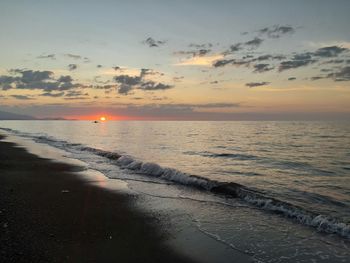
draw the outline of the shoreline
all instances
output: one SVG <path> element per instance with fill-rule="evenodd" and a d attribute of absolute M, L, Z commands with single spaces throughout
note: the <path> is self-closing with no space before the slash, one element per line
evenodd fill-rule
<path fill-rule="evenodd" d="M 0 262 L 109 262 L 113 261 L 130 262 L 195 262 L 176 252 L 166 244 L 167 234 L 159 224 L 159 220 L 137 210 L 133 205 L 134 196 L 109 191 L 95 185 L 86 183 L 75 173 L 79 167 L 42 158 L 27 152 L 25 149 L 13 143 L 1 141 L 5 137 L 0 135 L 0 224 L 1 228 L 0 245 Z"/>

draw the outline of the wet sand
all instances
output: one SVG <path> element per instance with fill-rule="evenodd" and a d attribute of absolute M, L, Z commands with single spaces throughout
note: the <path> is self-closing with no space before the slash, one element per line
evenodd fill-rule
<path fill-rule="evenodd" d="M 111 192 L 85 182 L 75 172 L 81 168 L 38 157 L 17 146 L 13 143 L 0 141 L 0 262 L 194 262 L 173 250 L 166 244 L 167 234 L 161 226 L 158 219 L 145 214 L 133 207 L 133 196 L 128 194 Z"/>

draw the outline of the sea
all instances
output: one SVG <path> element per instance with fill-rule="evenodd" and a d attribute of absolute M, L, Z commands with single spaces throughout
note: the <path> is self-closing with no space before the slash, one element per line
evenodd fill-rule
<path fill-rule="evenodd" d="M 110 180 L 125 181 L 129 188 L 143 196 L 143 207 L 166 215 L 174 225 L 187 224 L 194 226 L 199 231 L 232 249 L 251 255 L 255 262 L 350 262 L 350 121 L 309 121 L 305 122 L 281 121 L 126 121 L 108 121 L 96 123 L 89 121 L 32 121 L 0 121 L 0 131 L 65 151 L 67 156 L 85 162 L 89 169 L 100 171 Z"/>

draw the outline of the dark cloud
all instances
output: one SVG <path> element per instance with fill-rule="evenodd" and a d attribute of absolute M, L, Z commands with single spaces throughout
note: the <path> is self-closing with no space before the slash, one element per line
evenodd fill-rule
<path fill-rule="evenodd" d="M 290 77 L 289 76 L 288 81 L 292 81 L 296 80 L 296 77 Z"/>
<path fill-rule="evenodd" d="M 151 69 L 146 68 L 142 68 L 140 71 L 140 77 L 142 78 L 148 75 L 156 75 L 161 73 L 155 71 Z"/>
<path fill-rule="evenodd" d="M 73 79 L 69 76 L 61 76 L 56 80 L 52 71 L 38 71 L 22 69 L 12 69 L 8 71 L 12 74 L 9 76 L 5 75 L 0 77 L 0 88 L 3 90 L 16 89 L 43 90 L 47 92 L 54 91 L 61 91 L 81 87 L 82 85 L 72 83 Z"/>
<path fill-rule="evenodd" d="M 17 77 L 2 75 L 4 76 L 0 76 L 0 89 L 3 90 L 8 90 L 13 88 L 13 84 L 19 79 Z"/>
<path fill-rule="evenodd" d="M 57 80 L 58 82 L 67 83 L 72 82 L 73 80 L 71 76 L 67 75 L 65 76 L 60 76 Z"/>
<path fill-rule="evenodd" d="M 220 82 L 216 80 L 213 81 L 211 81 L 210 84 L 218 84 Z"/>
<path fill-rule="evenodd" d="M 55 60 L 56 59 L 55 54 L 50 54 L 46 55 L 41 55 L 36 58 L 43 59 L 50 59 Z"/>
<path fill-rule="evenodd" d="M 263 86 L 270 84 L 270 82 L 249 82 L 251 83 L 246 83 L 245 85 L 250 88 L 254 87 Z"/>
<path fill-rule="evenodd" d="M 64 92 L 54 93 L 49 92 L 45 92 L 41 94 L 40 95 L 40 96 L 53 97 L 60 97 L 64 96 L 65 93 Z"/>
<path fill-rule="evenodd" d="M 343 59 L 334 59 L 332 60 L 326 61 L 322 64 L 341 64 L 345 62 L 345 60 Z"/>
<path fill-rule="evenodd" d="M 253 66 L 254 70 L 253 72 L 256 73 L 261 73 L 273 70 L 275 68 L 273 67 L 272 67 L 268 64 L 256 64 Z"/>
<path fill-rule="evenodd" d="M 173 85 L 164 84 L 162 83 L 157 83 L 152 81 L 148 81 L 141 84 L 140 89 L 145 90 L 151 91 L 154 90 L 165 90 L 173 88 Z"/>
<path fill-rule="evenodd" d="M 104 67 L 103 66 L 99 64 L 95 67 L 100 68 Z"/>
<path fill-rule="evenodd" d="M 101 85 L 92 85 L 88 86 L 89 88 L 98 89 L 110 90 L 111 89 L 116 89 L 118 86 L 114 84 L 105 84 Z"/>
<path fill-rule="evenodd" d="M 53 72 L 49 71 L 38 71 L 28 70 L 16 69 L 12 69 L 8 72 L 15 74 L 20 74 L 22 75 L 20 79 L 20 81 L 25 83 L 38 82 L 48 80 L 52 78 Z"/>
<path fill-rule="evenodd" d="M 250 61 L 244 60 L 228 59 L 221 59 L 223 60 L 218 60 L 213 62 L 213 67 L 221 67 L 225 66 L 229 64 L 232 65 L 241 66 L 243 65 L 248 66 L 250 63 Z"/>
<path fill-rule="evenodd" d="M 148 37 L 147 39 L 142 42 L 150 47 L 158 47 L 165 44 L 166 42 L 167 41 L 162 41 L 153 39 L 152 37 Z"/>
<path fill-rule="evenodd" d="M 222 67 L 228 65 L 245 66 L 249 67 L 248 66 L 254 62 L 257 62 L 269 60 L 281 60 L 287 57 L 281 55 L 277 55 L 265 54 L 267 55 L 262 55 L 254 58 L 254 56 L 250 55 L 243 56 L 242 59 L 221 59 L 213 62 L 213 67 Z M 253 72 L 263 72 L 262 69 L 265 69 L 265 71 L 268 71 L 273 69 L 274 67 L 273 66 L 262 68 L 262 64 L 258 64 L 258 66 L 254 67 L 256 71 Z"/>
<path fill-rule="evenodd" d="M 326 47 L 320 48 L 313 53 L 314 56 L 330 58 L 331 57 L 335 57 L 344 52 L 349 51 L 347 48 L 344 48 L 336 46 L 328 46 L 330 47 Z"/>
<path fill-rule="evenodd" d="M 301 67 L 307 66 L 316 62 L 318 61 L 315 59 L 313 59 L 312 54 L 309 52 L 306 53 L 303 53 L 294 55 L 291 60 L 281 62 L 279 66 L 279 70 L 280 72 L 286 70 L 293 69 Z"/>
<path fill-rule="evenodd" d="M 242 43 L 237 43 L 232 45 L 231 45 L 228 50 L 224 51 L 222 54 L 225 56 L 232 54 L 239 51 L 243 49 L 243 47 Z"/>
<path fill-rule="evenodd" d="M 9 95 L 12 97 L 19 100 L 33 100 L 33 98 L 25 95 Z"/>
<path fill-rule="evenodd" d="M 198 50 L 182 51 L 177 51 L 173 53 L 176 55 L 186 55 L 194 57 L 197 57 L 204 56 L 211 52 L 211 49 L 200 49 Z"/>
<path fill-rule="evenodd" d="M 70 71 L 76 70 L 78 66 L 76 65 L 78 64 L 70 64 L 69 63 L 68 68 Z"/>
<path fill-rule="evenodd" d="M 85 93 L 81 91 L 71 90 L 73 91 L 69 91 L 64 95 L 67 97 L 73 97 L 84 96 L 88 96 L 89 94 L 85 92 Z"/>
<path fill-rule="evenodd" d="M 293 26 L 285 25 L 283 26 L 279 25 L 275 25 L 271 27 L 266 27 L 259 30 L 257 31 L 261 34 L 265 35 L 270 38 L 279 38 L 284 35 L 288 34 L 292 34 L 295 32 L 295 28 L 291 27 Z"/>
<path fill-rule="evenodd" d="M 247 46 L 251 48 L 256 48 L 260 46 L 263 42 L 264 40 L 260 38 L 256 37 L 255 38 L 251 40 L 244 43 Z"/>
<path fill-rule="evenodd" d="M 323 79 L 326 77 L 319 76 L 316 76 L 309 78 L 313 81 Z"/>
<path fill-rule="evenodd" d="M 122 74 L 124 75 L 119 75 L 114 77 L 114 81 L 118 83 L 119 85 L 117 89 L 118 93 L 121 94 L 126 95 L 130 93 L 132 91 L 136 89 L 148 91 L 163 90 L 169 89 L 175 87 L 172 85 L 162 83 L 158 83 L 151 80 L 147 80 L 144 78 L 148 75 L 161 74 L 161 73 L 153 71 L 152 69 L 145 69 L 145 68 L 140 70 L 140 74 L 137 76 L 133 76 Z"/>
<path fill-rule="evenodd" d="M 120 70 L 122 69 L 118 66 L 116 66 L 112 68 L 116 71 Z"/>
<path fill-rule="evenodd" d="M 252 62 L 257 61 L 274 60 L 281 60 L 286 59 L 286 56 L 280 55 L 275 55 L 265 54 L 267 55 L 262 55 L 255 58 L 252 57 L 254 56 L 249 56 L 252 58 L 251 61 Z"/>
<path fill-rule="evenodd" d="M 320 61 L 321 60 L 319 59 L 336 57 L 341 54 L 349 51 L 349 49 L 336 46 L 328 46 L 330 47 L 326 47 L 320 48 L 313 52 L 307 52 L 296 54 L 294 54 L 292 58 L 289 60 L 281 62 L 279 66 L 279 70 L 280 72 L 286 70 L 302 67 L 307 66 L 309 65 Z M 332 60 L 332 63 L 340 63 L 340 60 Z"/>
<path fill-rule="evenodd" d="M 335 81 L 350 81 L 350 66 L 348 66 L 343 68 L 342 68 L 336 72 L 328 74 L 327 77 L 333 79 Z"/>
<path fill-rule="evenodd" d="M 119 75 L 115 77 L 114 78 L 114 79 L 117 83 L 126 85 L 130 85 L 133 86 L 138 85 L 142 83 L 141 76 L 135 76 L 123 75 Z"/>
<path fill-rule="evenodd" d="M 131 85 L 121 84 L 118 88 L 118 93 L 123 95 L 127 95 L 135 88 Z"/>
<path fill-rule="evenodd" d="M 191 43 L 190 45 L 189 43 L 189 47 L 200 49 L 207 49 L 212 47 L 214 45 L 210 43 L 198 44 Z"/>

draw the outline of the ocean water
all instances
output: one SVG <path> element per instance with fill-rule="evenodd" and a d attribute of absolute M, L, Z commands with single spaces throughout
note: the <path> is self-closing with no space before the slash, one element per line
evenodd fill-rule
<path fill-rule="evenodd" d="M 85 161 L 94 169 L 101 171 L 108 177 L 127 181 L 132 189 L 145 194 L 152 200 L 150 209 L 157 207 L 161 211 L 179 209 L 186 206 L 186 213 L 202 232 L 236 249 L 254 254 L 259 262 L 349 262 L 350 216 L 350 122 L 240 122 L 114 121 L 101 122 L 96 124 L 89 121 L 0 121 L 0 127 L 5 131 L 62 149 L 70 153 L 72 157 Z M 272 247 L 276 248 L 274 253 L 267 253 Z M 166 205 L 159 198 L 167 198 Z M 197 204 L 186 204 L 190 200 Z M 238 237 L 247 236 L 245 241 Z"/>

